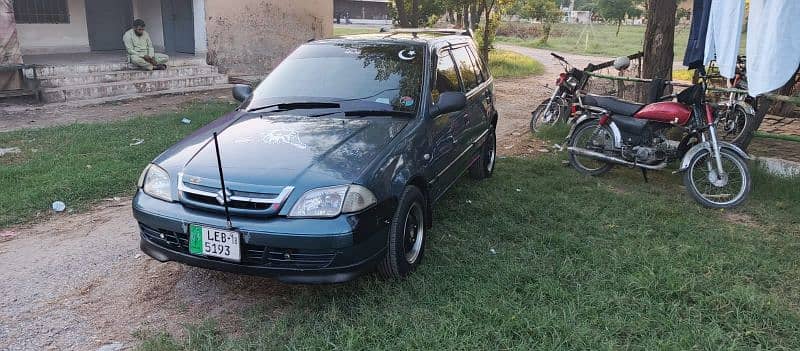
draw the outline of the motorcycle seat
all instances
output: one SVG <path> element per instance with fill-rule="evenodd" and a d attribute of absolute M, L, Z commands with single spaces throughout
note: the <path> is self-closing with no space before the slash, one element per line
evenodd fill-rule
<path fill-rule="evenodd" d="M 629 116 L 633 116 L 637 112 L 645 106 L 642 104 L 626 101 L 615 97 L 588 94 L 582 98 L 584 104 L 600 107 L 605 109 L 613 113 Z"/>

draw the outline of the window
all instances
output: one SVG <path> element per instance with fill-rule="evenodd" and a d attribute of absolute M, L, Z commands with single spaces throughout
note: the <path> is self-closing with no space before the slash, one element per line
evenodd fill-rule
<path fill-rule="evenodd" d="M 476 74 L 476 70 L 469 55 L 467 47 L 462 47 L 452 50 L 453 56 L 457 63 L 459 68 L 459 72 L 466 92 L 470 91 L 478 86 L 478 79 Z"/>
<path fill-rule="evenodd" d="M 437 66 L 436 82 L 432 91 L 432 96 L 434 103 L 438 102 L 439 94 L 450 91 L 461 91 L 455 65 L 448 51 L 443 51 L 439 58 Z"/>
<path fill-rule="evenodd" d="M 478 79 L 479 84 L 484 82 L 489 78 L 485 73 L 483 65 L 481 60 L 480 60 L 478 55 L 474 49 L 470 47 L 469 53 L 476 71 L 476 75 Z"/>
<path fill-rule="evenodd" d="M 13 6 L 16 22 L 22 24 L 31 24 L 35 23 L 42 24 L 69 23 L 69 16 L 67 0 L 13 0 Z"/>

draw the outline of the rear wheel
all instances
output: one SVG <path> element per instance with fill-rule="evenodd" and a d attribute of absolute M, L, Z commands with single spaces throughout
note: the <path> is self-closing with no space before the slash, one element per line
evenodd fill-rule
<path fill-rule="evenodd" d="M 702 205 L 709 208 L 733 208 L 745 201 L 750 192 L 752 184 L 750 173 L 746 160 L 731 150 L 725 149 L 719 150 L 722 163 L 723 175 L 718 174 L 715 157 L 709 150 L 705 149 L 694 155 L 690 162 L 689 167 L 684 173 L 683 178 L 685 186 L 693 198 Z"/>
<path fill-rule="evenodd" d="M 559 97 L 554 98 L 552 104 L 549 99 L 544 100 L 534 111 L 530 122 L 530 128 L 532 133 L 537 133 L 544 127 L 554 125 L 560 121 L 566 121 L 568 112 L 567 113 L 568 107 L 565 100 Z M 549 109 L 548 107 L 548 103 L 550 103 Z"/>
<path fill-rule="evenodd" d="M 598 120 L 591 120 L 578 125 L 575 131 L 569 141 L 569 147 L 581 148 L 596 152 L 603 153 L 607 150 L 613 148 L 613 139 L 611 131 L 606 126 L 599 126 Z M 581 173 L 588 175 L 595 176 L 603 174 L 609 171 L 613 166 L 612 164 L 586 156 L 578 155 L 570 151 L 569 156 L 570 165 Z"/>
<path fill-rule="evenodd" d="M 750 133 L 755 132 L 753 130 L 755 123 L 753 114 L 747 113 L 744 108 L 738 105 L 736 105 L 721 115 L 718 124 L 717 133 L 720 140 L 726 141 L 741 146 Z"/>
<path fill-rule="evenodd" d="M 388 249 L 385 257 L 378 267 L 379 274 L 385 279 L 396 280 L 405 278 L 415 270 L 421 261 L 424 253 L 425 245 L 425 225 L 426 203 L 420 190 L 414 186 L 407 186 L 400 198 L 399 204 L 391 222 L 388 241 Z"/>
<path fill-rule="evenodd" d="M 469 171 L 470 176 L 474 179 L 482 179 L 489 178 L 492 176 L 496 160 L 496 136 L 494 128 L 493 126 L 482 146 L 480 158 L 477 160 L 470 166 Z"/>

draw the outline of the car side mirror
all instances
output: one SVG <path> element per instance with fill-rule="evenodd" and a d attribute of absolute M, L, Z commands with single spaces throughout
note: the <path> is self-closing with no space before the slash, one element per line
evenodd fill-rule
<path fill-rule="evenodd" d="M 240 84 L 236 84 L 232 89 L 233 96 L 238 102 L 243 102 L 249 98 L 252 93 L 252 87 L 248 85 Z"/>
<path fill-rule="evenodd" d="M 462 110 L 466 107 L 467 99 L 463 92 L 448 91 L 440 94 L 438 102 L 432 106 L 430 113 L 432 117 L 448 113 Z"/>

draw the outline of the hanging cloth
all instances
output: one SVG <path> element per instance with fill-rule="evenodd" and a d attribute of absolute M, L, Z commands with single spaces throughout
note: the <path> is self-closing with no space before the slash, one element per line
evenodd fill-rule
<path fill-rule="evenodd" d="M 694 0 L 692 14 L 692 22 L 686 51 L 684 56 L 683 65 L 691 69 L 695 69 L 703 67 L 704 52 L 706 36 L 709 20 L 710 9 L 712 0 Z"/>
<path fill-rule="evenodd" d="M 744 0 L 729 0 L 719 1 L 712 2 L 710 11 L 705 44 L 705 52 L 704 65 L 708 65 L 712 60 L 716 60 L 719 69 L 722 76 L 730 79 L 734 78 L 741 40 L 742 23 L 744 16 L 745 3 Z"/>
<path fill-rule="evenodd" d="M 746 49 L 747 61 L 746 65 L 747 71 L 749 95 L 754 96 L 772 91 L 781 87 L 795 74 L 800 64 L 800 0 L 750 0 L 750 7 Z"/>

